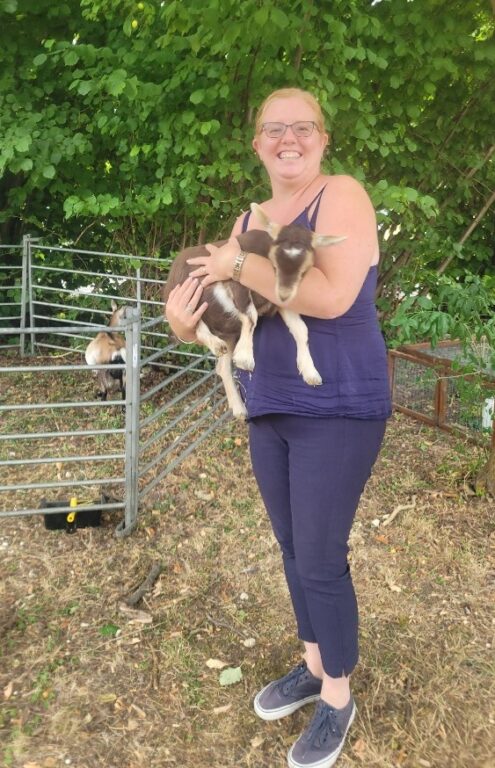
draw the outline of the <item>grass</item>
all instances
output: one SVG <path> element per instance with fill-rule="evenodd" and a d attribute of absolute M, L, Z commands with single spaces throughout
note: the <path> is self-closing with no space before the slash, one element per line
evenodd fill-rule
<path fill-rule="evenodd" d="M 0 764 L 14 768 L 95 768 L 159 768 L 208 765 L 214 768 L 283 768 L 287 750 L 310 718 L 309 708 L 279 722 L 263 723 L 254 716 L 251 704 L 254 693 L 272 677 L 284 673 L 300 654 L 278 552 L 250 471 L 245 426 L 229 423 L 151 492 L 132 538 L 118 541 L 114 534 L 116 518 L 107 513 L 100 528 L 79 529 L 75 535 L 45 530 L 39 517 L 0 520 L 3 583 L 0 588 Z M 493 572 L 495 543 L 492 501 L 471 492 L 471 479 L 482 458 L 481 449 L 397 415 L 390 423 L 381 457 L 363 496 L 351 537 L 351 563 L 360 605 L 361 661 L 352 678 L 359 713 L 338 766 L 345 768 L 493 768 L 494 736 Z M 163 561 L 163 573 L 138 608 L 152 617 L 151 625 L 120 611 L 122 600 L 141 584 L 155 560 Z M 213 658 L 242 671 L 242 680 L 230 686 L 220 685 L 220 671 L 206 665 Z"/>

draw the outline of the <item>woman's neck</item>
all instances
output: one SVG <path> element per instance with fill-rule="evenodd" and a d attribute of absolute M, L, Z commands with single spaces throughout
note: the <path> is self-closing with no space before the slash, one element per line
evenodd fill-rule
<path fill-rule="evenodd" d="M 272 202 L 279 204 L 288 204 L 293 203 L 304 198 L 310 189 L 312 191 L 324 183 L 324 174 L 318 173 L 310 179 L 303 181 L 299 180 L 279 182 L 280 181 L 272 181 Z"/>
<path fill-rule="evenodd" d="M 267 201 L 267 212 L 279 223 L 287 223 L 300 213 L 301 210 L 308 205 L 325 183 L 325 176 L 319 173 L 308 181 L 293 184 L 272 182 L 272 196 L 271 200 Z"/>

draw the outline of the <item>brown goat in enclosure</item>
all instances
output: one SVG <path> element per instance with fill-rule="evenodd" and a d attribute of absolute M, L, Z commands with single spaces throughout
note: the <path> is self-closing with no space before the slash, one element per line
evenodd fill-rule
<path fill-rule="evenodd" d="M 307 326 L 297 313 L 274 304 L 255 292 L 232 280 L 227 280 L 205 287 L 202 298 L 209 303 L 195 331 L 198 341 L 208 347 L 218 359 L 216 369 L 223 382 L 229 405 L 235 417 L 242 418 L 246 416 L 246 410 L 233 380 L 231 361 L 239 368 L 246 370 L 254 370 L 253 335 L 258 316 L 272 316 L 278 311 L 296 342 L 298 369 L 306 383 L 315 386 L 323 383 L 309 352 Z M 334 244 L 346 238 L 320 235 L 296 224 L 281 226 L 270 221 L 259 205 L 251 204 L 251 210 L 266 227 L 267 231 L 251 230 L 236 236 L 243 251 L 256 253 L 269 259 L 275 270 L 275 292 L 281 304 L 287 303 L 295 296 L 302 277 L 314 263 L 315 247 Z M 195 267 L 186 263 L 188 259 L 209 254 L 203 246 L 194 246 L 181 251 L 173 262 L 167 281 L 162 290 L 162 298 L 165 303 L 171 290 L 178 284 L 183 282 Z M 214 243 L 219 246 L 226 241 Z"/>
<path fill-rule="evenodd" d="M 85 358 L 88 365 L 110 365 L 122 364 L 126 362 L 126 344 L 125 339 L 121 334 L 110 331 L 98 332 L 94 339 L 89 343 L 85 351 Z M 97 396 L 106 401 L 108 393 L 115 389 L 119 389 L 124 400 L 126 396 L 125 383 L 125 369 L 109 369 L 95 371 L 100 389 Z M 111 301 L 111 307 L 113 311 L 109 323 L 109 328 L 121 325 L 126 315 L 127 306 L 118 307 L 115 301 Z"/>

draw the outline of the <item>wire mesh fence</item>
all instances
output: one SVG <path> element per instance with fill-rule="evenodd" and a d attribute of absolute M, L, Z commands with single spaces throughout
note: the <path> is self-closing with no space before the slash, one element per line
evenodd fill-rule
<path fill-rule="evenodd" d="M 486 442 L 493 438 L 493 429 L 495 377 L 489 369 L 483 374 L 471 374 L 459 372 L 455 369 L 453 363 L 462 361 L 462 347 L 458 341 L 444 341 L 433 349 L 429 344 L 406 345 L 389 352 L 389 363 L 392 397 L 395 408 L 412 416 L 417 419 L 447 430 L 457 430 L 477 441 Z"/>

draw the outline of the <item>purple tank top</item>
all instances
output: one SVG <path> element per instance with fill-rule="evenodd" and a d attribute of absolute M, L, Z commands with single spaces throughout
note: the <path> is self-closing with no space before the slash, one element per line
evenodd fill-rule
<path fill-rule="evenodd" d="M 377 267 L 373 266 L 369 270 L 359 294 L 349 310 L 338 318 L 326 320 L 303 316 L 309 330 L 309 347 L 315 365 L 323 380 L 322 386 L 312 387 L 305 383 L 297 370 L 295 342 L 280 316 L 260 318 L 254 334 L 254 348 L 255 368 L 252 373 L 238 370 L 237 375 L 249 418 L 272 413 L 280 413 L 318 417 L 345 417 L 361 419 L 385 419 L 391 415 L 391 402 L 389 386 L 386 348 L 378 322 L 374 300 L 377 278 Z M 316 197 L 293 222 L 314 230 L 323 188 Z M 244 218 L 242 231 L 246 231 L 249 220 L 249 212 Z"/>

